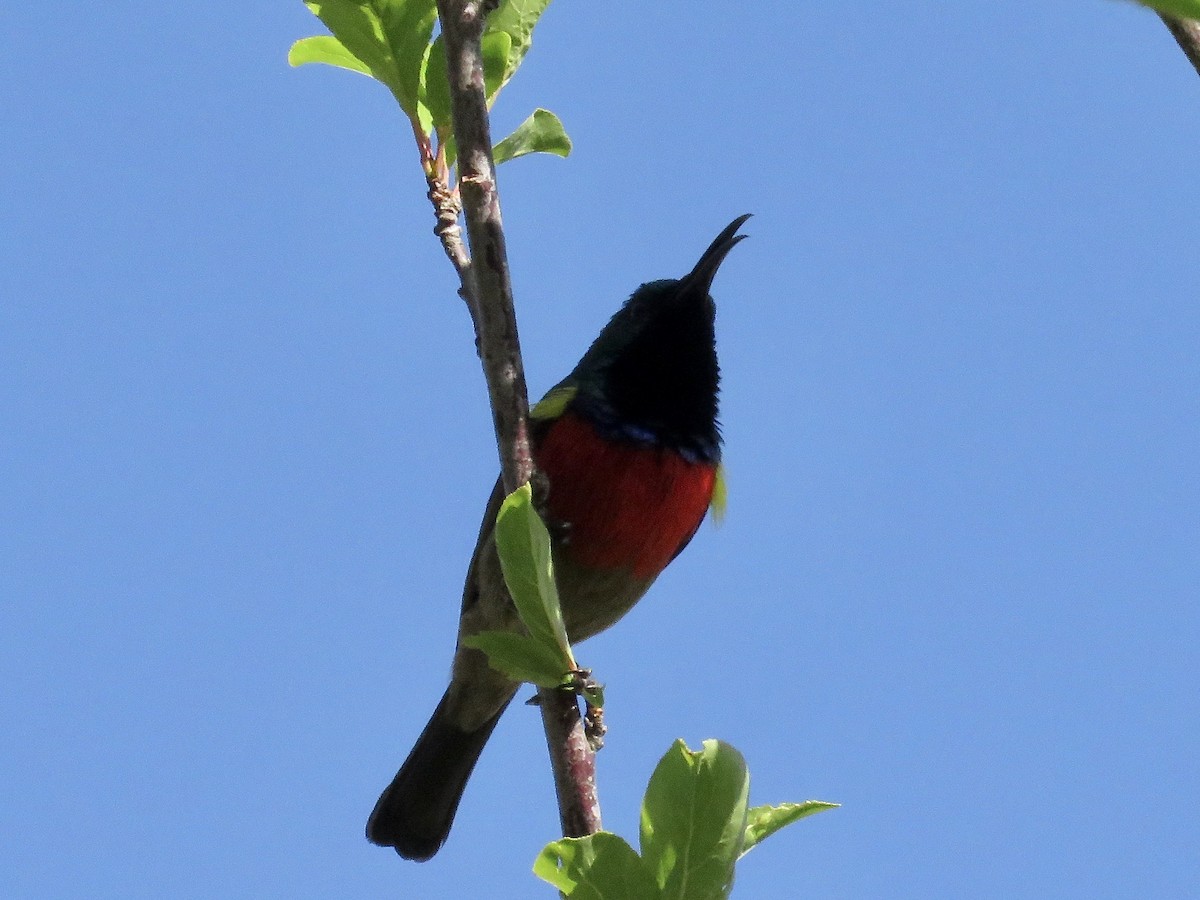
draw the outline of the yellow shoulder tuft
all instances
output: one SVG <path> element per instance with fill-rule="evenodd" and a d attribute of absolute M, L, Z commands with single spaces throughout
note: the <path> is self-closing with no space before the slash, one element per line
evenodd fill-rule
<path fill-rule="evenodd" d="M 530 411 L 530 418 L 537 420 L 552 420 L 560 417 L 577 394 L 577 386 L 559 386 L 550 390 Z"/>
<path fill-rule="evenodd" d="M 714 524 L 720 525 L 725 515 L 727 500 L 727 485 L 724 464 L 718 464 L 710 504 L 711 514 Z"/>

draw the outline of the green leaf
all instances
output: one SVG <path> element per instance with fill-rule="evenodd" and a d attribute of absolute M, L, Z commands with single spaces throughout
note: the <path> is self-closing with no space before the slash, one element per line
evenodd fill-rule
<path fill-rule="evenodd" d="M 377 9 L 396 69 L 398 80 L 392 89 L 401 105 L 411 118 L 417 118 L 421 79 L 426 67 L 432 33 L 437 17 L 436 0 L 365 0 Z"/>
<path fill-rule="evenodd" d="M 733 883 L 734 865 L 740 853 L 746 829 L 749 774 L 742 755 L 730 745 L 714 740 L 705 740 L 700 751 L 690 751 L 682 740 L 678 740 L 659 762 L 647 788 L 641 814 L 641 853 L 661 889 L 664 900 L 716 900 L 727 897 Z"/>
<path fill-rule="evenodd" d="M 506 497 L 499 511 L 495 531 L 495 537 L 505 581 L 522 621 L 528 629 L 532 638 L 561 654 L 561 674 L 576 667 L 566 633 L 554 577 L 550 535 L 533 506 L 531 488 L 527 483 Z"/>
<path fill-rule="evenodd" d="M 507 68 L 511 52 L 512 40 L 510 35 L 502 31 L 493 31 L 483 34 L 481 42 L 481 50 L 484 68 L 485 92 L 489 108 L 499 90 L 511 75 Z"/>
<path fill-rule="evenodd" d="M 421 133 L 427 136 L 434 134 L 437 128 L 434 122 L 432 113 L 426 101 L 426 74 L 429 69 L 429 61 L 432 51 L 432 44 L 425 46 L 424 56 L 418 76 L 418 82 L 417 91 L 418 95 L 417 110 L 419 129 Z M 443 127 L 450 128 L 449 121 Z"/>
<path fill-rule="evenodd" d="M 538 108 L 511 134 L 494 147 L 494 157 L 497 164 L 531 153 L 543 152 L 565 157 L 569 155 L 572 147 L 571 142 L 557 116 L 547 110 Z"/>
<path fill-rule="evenodd" d="M 442 34 L 433 40 L 421 73 L 421 101 L 427 107 L 433 128 L 448 130 L 452 123 L 451 103 L 444 42 Z M 489 104 L 502 83 L 511 43 L 511 37 L 502 31 L 484 34 L 481 44 L 485 79 L 485 93 Z"/>
<path fill-rule="evenodd" d="M 784 827 L 798 820 L 826 810 L 837 808 L 840 804 L 812 800 L 801 803 L 784 803 L 776 806 L 766 805 L 754 807 L 748 810 L 744 841 L 740 855 L 744 856 L 748 851 L 764 839 Z"/>
<path fill-rule="evenodd" d="M 532 43 L 532 31 L 551 0 L 503 0 L 495 11 L 489 16 L 485 31 L 485 56 L 487 35 L 503 31 L 510 39 L 502 73 L 493 89 L 488 90 L 489 102 L 510 79 L 519 67 Z"/>
<path fill-rule="evenodd" d="M 421 81 L 436 15 L 436 0 L 305 0 L 305 4 L 330 30 L 344 50 L 340 63 L 325 59 L 302 60 L 325 62 L 369 74 L 387 86 L 409 118 L 415 121 L 425 118 L 419 115 Z M 357 61 L 358 65 L 345 65 L 348 58 Z M 293 52 L 305 41 L 293 46 Z"/>
<path fill-rule="evenodd" d="M 443 129 L 448 131 L 451 125 L 451 101 L 449 88 L 444 40 L 440 34 L 432 43 L 423 72 L 422 91 L 422 100 L 428 109 L 435 129 Z"/>
<path fill-rule="evenodd" d="M 305 0 L 305 4 L 330 30 L 343 47 L 362 64 L 373 77 L 389 85 L 398 78 L 384 35 L 382 23 L 373 8 L 369 5 L 349 0 Z"/>
<path fill-rule="evenodd" d="M 1179 18 L 1200 19 L 1200 0 L 1137 0 L 1143 5 L 1165 14 Z"/>
<path fill-rule="evenodd" d="M 351 52 L 336 38 L 330 35 L 319 35 L 296 41 L 289 50 L 288 59 L 289 64 L 294 67 L 312 63 L 326 64 L 371 76 L 372 72 L 370 68 Z"/>
<path fill-rule="evenodd" d="M 570 900 L 659 900 L 662 894 L 648 868 L 632 847 L 619 836 L 609 832 L 600 832 L 583 838 L 565 838 L 547 845 L 535 860 L 533 871 L 538 877 L 556 887 Z"/>
<path fill-rule="evenodd" d="M 554 649 L 526 635 L 511 632 L 487 631 L 461 639 L 464 645 L 480 650 L 486 654 L 491 667 L 515 680 L 532 683 L 540 687 L 554 688 L 563 683 L 564 669 L 563 662 Z"/>

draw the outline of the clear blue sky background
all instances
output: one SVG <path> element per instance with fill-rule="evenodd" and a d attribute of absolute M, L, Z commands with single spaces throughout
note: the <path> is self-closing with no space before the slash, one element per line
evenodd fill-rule
<path fill-rule="evenodd" d="M 716 284 L 731 495 L 725 526 L 707 528 L 620 627 L 580 649 L 608 686 L 610 741 L 599 762 L 606 825 L 633 838 L 644 780 L 673 739 L 725 738 L 749 759 L 753 802 L 823 798 L 845 805 L 775 836 L 743 861 L 734 895 L 746 898 L 1179 898 L 1200 896 L 1200 653 L 1200 280 L 1197 267 L 1200 82 L 1155 16 L 1123 2 L 854 4 L 557 3 L 546 14 L 527 64 L 498 103 L 496 131 L 504 134 L 538 104 L 557 111 L 577 144 L 572 159 L 521 159 L 500 172 L 531 392 L 554 384 L 639 281 L 680 275 L 731 217 L 756 213 Z M 514 706 L 488 747 L 444 852 L 422 867 L 364 842 L 363 821 L 444 688 L 464 569 L 497 465 L 483 383 L 452 273 L 437 247 L 408 128 L 384 89 L 347 72 L 285 66 L 289 43 L 322 28 L 299 3 L 14 5 L 3 14 L 0 148 L 0 894 L 7 898 L 530 898 L 554 896 L 528 869 L 558 827 L 538 716 Z"/>

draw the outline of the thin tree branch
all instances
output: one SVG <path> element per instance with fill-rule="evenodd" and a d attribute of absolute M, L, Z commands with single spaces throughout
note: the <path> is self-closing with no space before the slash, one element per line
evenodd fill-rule
<path fill-rule="evenodd" d="M 487 381 L 505 488 L 509 493 L 532 478 L 533 462 L 527 425 L 528 402 L 497 190 L 482 63 L 481 38 L 487 14 L 495 5 L 495 0 L 436 0 L 447 60 L 453 122 L 458 154 L 459 193 L 466 220 L 471 259 L 463 267 L 461 255 L 451 251 L 442 232 L 443 244 L 460 274 L 475 324 L 477 345 Z M 568 691 L 542 689 L 539 698 L 555 780 L 564 837 L 578 837 L 601 829 L 599 805 L 596 792 L 594 754 L 589 745 L 575 695 Z M 431 194 L 441 222 L 444 217 L 431 181 Z"/>
<path fill-rule="evenodd" d="M 478 328 L 476 306 L 470 283 L 470 257 L 463 243 L 458 219 L 462 211 L 461 204 L 457 193 L 450 184 L 444 144 L 440 137 L 436 152 L 429 136 L 425 134 L 417 122 L 413 121 L 412 125 L 427 185 L 427 196 L 434 209 L 436 222 L 433 231 L 438 238 L 447 257 L 459 275 L 460 283 L 459 294 L 466 304 L 472 319 L 478 345 Z"/>
<path fill-rule="evenodd" d="M 1189 19 L 1180 19 L 1161 13 L 1160 16 L 1195 69 L 1200 75 L 1200 21 Z"/>
<path fill-rule="evenodd" d="M 489 6 L 479 0 L 437 0 L 448 64 L 452 116 L 458 151 L 459 191 L 467 226 L 471 258 L 468 278 L 474 302 L 479 350 L 489 390 L 504 485 L 509 493 L 529 480 L 534 469 L 527 430 L 528 399 L 520 351 L 492 152 L 480 43 Z"/>
<path fill-rule="evenodd" d="M 558 800 L 563 837 L 582 837 L 596 832 L 602 829 L 600 806 L 595 775 L 595 754 L 587 738 L 575 695 L 565 690 L 540 689 L 536 698 L 542 713 Z"/>

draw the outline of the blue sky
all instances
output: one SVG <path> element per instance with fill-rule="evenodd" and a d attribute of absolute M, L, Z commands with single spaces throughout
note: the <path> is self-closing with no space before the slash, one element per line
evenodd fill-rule
<path fill-rule="evenodd" d="M 1200 895 L 1197 676 L 1200 669 L 1200 310 L 1192 236 L 1199 230 L 1200 83 L 1157 18 L 1129 4 L 1096 0 L 1051 4 L 577 4 L 559 1 L 547 11 L 526 65 L 498 101 L 495 130 L 505 134 L 539 104 L 560 114 L 577 147 L 572 159 L 520 159 L 499 173 L 531 392 L 553 385 L 638 282 L 681 274 L 731 217 L 756 213 L 716 282 L 730 504 L 724 526 L 705 529 L 625 622 L 578 650 L 608 686 L 610 737 L 599 763 L 606 825 L 632 839 L 644 780 L 673 739 L 725 738 L 749 760 L 753 803 L 822 798 L 845 805 L 778 834 L 742 861 L 735 898 L 1183 897 Z M 240 6 L 126 3 L 81 15 L 19 4 L 5 14 L 0 143 L 0 591 L 0 894 L 10 898 L 551 897 L 528 868 L 558 827 L 538 716 L 514 706 L 488 746 L 443 853 L 419 866 L 364 842 L 364 819 L 444 689 L 463 575 L 496 464 L 483 383 L 451 269 L 438 251 L 408 128 L 383 88 L 343 71 L 285 66 L 287 46 L 321 27 L 298 1 Z"/>

